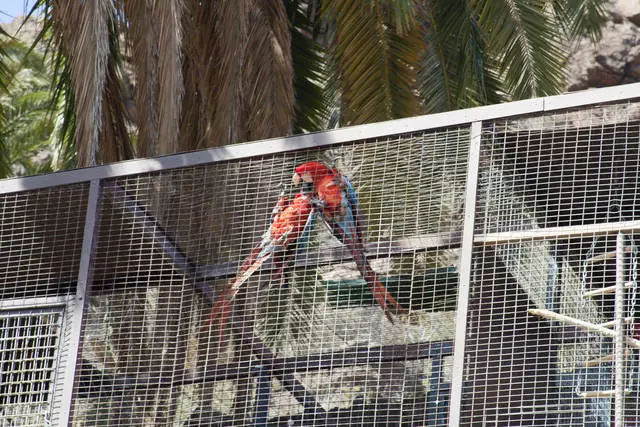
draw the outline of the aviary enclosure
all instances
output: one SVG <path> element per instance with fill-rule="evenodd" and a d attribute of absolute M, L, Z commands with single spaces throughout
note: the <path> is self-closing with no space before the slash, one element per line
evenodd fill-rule
<path fill-rule="evenodd" d="M 206 426 L 384 425 L 429 426 L 631 426 L 639 424 L 640 312 L 638 277 L 640 219 L 640 84 L 617 87 L 370 125 L 0 182 L 0 426 Z M 357 199 L 358 253 L 331 226 L 327 203 L 315 202 L 304 236 L 268 259 L 245 279 L 233 301 L 211 318 L 242 265 L 270 225 L 273 210 L 282 195 L 293 198 L 300 188 L 291 182 L 296 167 L 313 160 L 333 167 L 350 180 Z M 373 282 L 383 285 L 403 309 L 386 315 L 368 289 Z"/>

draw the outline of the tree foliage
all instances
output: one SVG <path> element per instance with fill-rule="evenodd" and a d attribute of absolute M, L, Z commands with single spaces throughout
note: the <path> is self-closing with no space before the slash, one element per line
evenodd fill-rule
<path fill-rule="evenodd" d="M 138 1 L 134 0 L 38 0 L 31 13 L 42 16 L 44 24 L 37 42 L 45 43 L 54 74 L 53 109 L 60 113 L 56 136 L 67 165 L 75 158 L 79 167 L 139 156 L 151 156 L 327 128 L 337 121 L 341 125 L 365 123 L 558 93 L 563 89 L 568 48 L 576 37 L 587 36 L 598 39 L 605 16 L 604 0 L 221 0 L 213 2 L 189 0 Z M 0 80 L 7 80 L 0 67 Z"/>
<path fill-rule="evenodd" d="M 51 138 L 54 127 L 51 98 L 49 90 L 51 85 L 50 71 L 44 62 L 42 52 L 30 50 L 28 46 L 5 33 L 0 33 L 0 56 L 3 60 L 0 67 L 0 177 L 41 173 L 53 170 L 51 164 L 54 153 Z"/>

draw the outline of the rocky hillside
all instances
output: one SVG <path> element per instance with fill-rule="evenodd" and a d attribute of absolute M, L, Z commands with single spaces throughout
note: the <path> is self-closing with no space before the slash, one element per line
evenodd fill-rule
<path fill-rule="evenodd" d="M 586 38 L 576 45 L 568 63 L 568 73 L 567 90 L 572 91 L 590 88 L 610 86 L 640 81 L 640 0 L 612 0 L 609 6 L 610 15 L 601 39 L 596 45 Z"/>

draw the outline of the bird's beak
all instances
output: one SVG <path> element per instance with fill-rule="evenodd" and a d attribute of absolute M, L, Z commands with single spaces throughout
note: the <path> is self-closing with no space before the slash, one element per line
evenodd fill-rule
<path fill-rule="evenodd" d="M 298 186 L 302 183 L 313 183 L 313 179 L 311 174 L 307 172 L 300 174 L 296 172 L 295 174 L 294 172 L 293 178 L 292 180 L 294 185 Z"/>

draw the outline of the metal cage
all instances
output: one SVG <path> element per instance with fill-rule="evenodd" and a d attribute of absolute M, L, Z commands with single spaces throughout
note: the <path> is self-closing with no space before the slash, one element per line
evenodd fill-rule
<path fill-rule="evenodd" d="M 40 176 L 0 181 L 1 216 L 0 238 L 0 425 L 168 425 L 177 426 L 222 425 L 391 425 L 618 426 L 639 424 L 640 327 L 637 298 L 640 156 L 640 88 L 637 84 L 459 111 Z M 230 305 L 219 305 L 273 218 L 300 190 L 290 183 L 295 167 L 311 160 L 333 166 L 352 184 L 357 204 L 358 251 L 333 227 L 326 205 L 318 201 L 302 239 L 265 260 L 244 282 Z M 387 315 L 370 291 L 373 282 L 382 285 L 404 310 Z"/>

